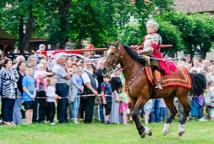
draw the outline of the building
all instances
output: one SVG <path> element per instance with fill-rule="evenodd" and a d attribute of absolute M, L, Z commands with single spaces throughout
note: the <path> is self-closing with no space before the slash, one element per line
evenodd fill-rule
<path fill-rule="evenodd" d="M 189 13 L 207 13 L 214 14 L 214 0 L 174 0 L 175 9 L 178 11 Z"/>
<path fill-rule="evenodd" d="M 16 39 L 12 36 L 1 29 L 0 30 L 0 50 L 4 52 L 5 52 L 9 51 L 14 50 L 16 41 Z"/>

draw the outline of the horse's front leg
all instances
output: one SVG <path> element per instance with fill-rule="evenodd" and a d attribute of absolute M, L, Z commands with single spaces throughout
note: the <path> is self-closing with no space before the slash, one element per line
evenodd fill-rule
<path fill-rule="evenodd" d="M 149 99 L 143 98 L 142 96 L 138 98 L 134 106 L 134 108 L 132 114 L 132 118 L 134 121 L 139 134 L 142 138 L 144 138 L 146 134 L 146 133 L 145 129 L 143 125 L 141 125 L 140 120 L 139 113 L 142 108 L 144 105 L 148 100 Z"/>

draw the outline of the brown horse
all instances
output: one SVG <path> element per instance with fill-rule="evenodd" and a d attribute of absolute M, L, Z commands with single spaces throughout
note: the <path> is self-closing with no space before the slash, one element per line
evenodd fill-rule
<path fill-rule="evenodd" d="M 144 68 L 146 64 L 145 59 L 138 57 L 137 53 L 128 47 L 120 44 L 116 44 L 118 45 L 111 46 L 108 48 L 106 59 L 104 63 L 104 70 L 103 68 L 104 73 L 111 72 L 109 71 L 113 70 L 119 63 L 121 67 L 125 78 L 126 91 L 130 98 L 132 117 L 135 123 L 140 136 L 144 138 L 146 134 L 148 135 L 152 135 L 151 130 L 146 128 L 140 123 L 139 114 L 140 111 L 146 102 L 150 99 L 163 98 L 165 103 L 170 111 L 170 115 L 167 119 L 166 123 L 164 124 L 163 133 L 165 135 L 169 133 L 170 125 L 175 116 L 177 112 L 173 101 L 174 97 L 178 97 L 178 98 L 181 103 L 183 107 L 183 118 L 179 120 L 179 125 L 178 132 L 179 136 L 183 135 L 185 131 L 184 127 L 186 119 L 190 110 L 187 96 L 189 95 L 190 89 L 185 88 L 181 86 L 177 86 L 165 88 L 163 90 L 156 92 L 154 90 L 154 86 L 150 84 L 144 72 Z M 195 96 L 202 94 L 206 86 L 206 81 L 204 75 L 191 75 L 192 81 L 192 86 L 190 80 L 190 88 L 192 88 Z"/>

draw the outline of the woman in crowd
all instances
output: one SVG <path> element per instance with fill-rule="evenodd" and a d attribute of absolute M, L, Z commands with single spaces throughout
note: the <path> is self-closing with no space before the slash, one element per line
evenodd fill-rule
<path fill-rule="evenodd" d="M 112 106 L 112 110 L 110 116 L 110 123 L 113 123 L 120 124 L 121 121 L 120 116 L 119 109 L 120 105 L 120 101 L 118 97 L 118 93 L 117 91 L 122 85 L 122 81 L 120 77 L 121 72 L 119 71 L 117 71 L 113 74 L 115 75 L 111 78 L 112 92 L 113 90 Z"/>
<path fill-rule="evenodd" d="M 8 59 L 5 59 L 4 64 L 3 62 L 3 67 L 0 72 L 1 83 L 0 87 L 1 86 L 2 105 L 2 115 L 4 124 L 9 126 L 14 125 L 13 120 L 13 113 L 16 96 L 17 92 L 16 93 L 17 86 L 17 82 L 19 77 L 18 73 L 16 69 L 12 69 L 12 60 Z"/>
<path fill-rule="evenodd" d="M 70 105 L 69 104 L 70 108 L 70 117 L 72 121 L 76 124 L 80 123 L 78 121 L 78 113 L 80 102 L 80 94 L 82 94 L 84 89 L 83 85 L 83 81 L 81 77 L 82 73 L 82 68 L 77 66 L 75 62 L 72 67 L 72 71 L 73 75 L 71 79 L 70 83 L 69 100 L 68 98 Z"/>
<path fill-rule="evenodd" d="M 17 98 L 15 102 L 15 104 L 13 116 L 13 121 L 17 124 L 22 124 L 23 120 L 22 122 L 22 115 L 21 111 L 22 101 L 23 89 L 22 82 L 23 78 L 25 75 L 26 65 L 24 61 L 22 61 L 18 63 L 17 68 L 19 76 L 18 82 L 17 83 L 18 87 L 17 92 Z"/>

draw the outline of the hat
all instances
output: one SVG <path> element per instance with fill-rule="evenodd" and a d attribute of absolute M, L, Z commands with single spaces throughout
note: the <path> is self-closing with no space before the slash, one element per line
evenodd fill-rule
<path fill-rule="evenodd" d="M 151 19 L 147 21 L 146 26 L 147 27 L 152 27 L 156 32 L 159 28 L 159 24 L 155 21 L 152 19 Z"/>

